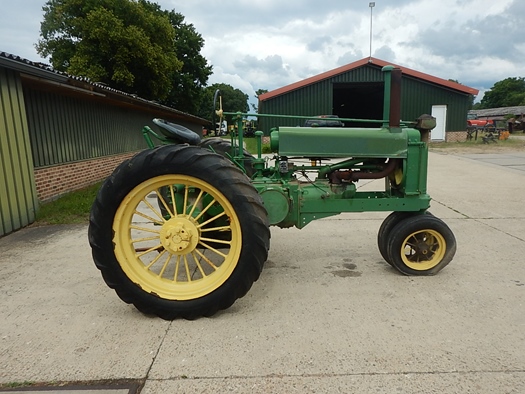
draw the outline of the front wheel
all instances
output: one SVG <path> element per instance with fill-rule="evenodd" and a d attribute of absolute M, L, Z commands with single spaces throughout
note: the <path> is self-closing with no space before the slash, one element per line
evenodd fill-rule
<path fill-rule="evenodd" d="M 211 316 L 219 310 L 228 308 L 239 298 L 244 296 L 259 276 L 268 253 L 269 237 L 268 219 L 260 197 L 247 178 L 226 159 L 197 147 L 169 145 L 142 152 L 119 166 L 103 185 L 92 208 L 90 219 L 89 238 L 94 260 L 108 286 L 114 289 L 122 300 L 135 305 L 140 311 L 170 320 L 177 318 L 193 319 L 200 316 Z"/>
<path fill-rule="evenodd" d="M 450 228 L 441 220 L 432 215 L 421 215 L 410 216 L 397 223 L 390 232 L 389 240 L 387 245 L 388 261 L 403 274 L 408 275 L 418 275 L 423 276 L 436 274 L 448 264 L 454 256 L 456 251 L 456 240 Z"/>
<path fill-rule="evenodd" d="M 379 249 L 381 255 L 388 264 L 393 265 L 389 260 L 387 250 L 387 246 L 389 239 L 391 231 L 398 223 L 409 216 L 414 214 L 410 212 L 393 212 L 387 216 L 382 223 L 378 231 L 377 238 L 378 249 Z"/>

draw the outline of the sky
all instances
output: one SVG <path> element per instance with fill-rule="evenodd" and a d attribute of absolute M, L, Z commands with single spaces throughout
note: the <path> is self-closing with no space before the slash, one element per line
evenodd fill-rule
<path fill-rule="evenodd" d="M 208 83 L 227 83 L 247 94 L 253 102 L 256 89 L 272 90 L 333 69 L 370 56 L 444 79 L 452 79 L 480 91 L 475 101 L 481 100 L 483 94 L 497 82 L 509 77 L 525 77 L 525 0 L 376 0 L 373 9 L 367 0 L 151 0 L 166 10 L 174 10 L 185 16 L 185 22 L 193 24 L 205 41 L 202 54 L 214 68 Z M 45 0 L 0 0 L 0 52 L 7 52 L 35 62 L 50 62 L 38 55 L 34 47 L 39 38 Z"/>

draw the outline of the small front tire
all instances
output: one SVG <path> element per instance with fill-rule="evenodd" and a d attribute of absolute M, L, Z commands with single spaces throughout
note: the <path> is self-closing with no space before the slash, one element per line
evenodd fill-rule
<path fill-rule="evenodd" d="M 416 215 L 407 217 L 394 226 L 390 232 L 387 245 L 388 261 L 403 274 L 408 275 L 428 276 L 436 274 L 451 262 L 456 252 L 456 240 L 450 228 L 441 220 L 432 215 Z"/>
<path fill-rule="evenodd" d="M 408 212 L 393 212 L 387 216 L 382 223 L 378 231 L 377 238 L 377 242 L 380 253 L 383 258 L 388 264 L 393 265 L 389 260 L 387 249 L 388 242 L 391 231 L 399 222 L 413 214 L 414 213 Z"/>

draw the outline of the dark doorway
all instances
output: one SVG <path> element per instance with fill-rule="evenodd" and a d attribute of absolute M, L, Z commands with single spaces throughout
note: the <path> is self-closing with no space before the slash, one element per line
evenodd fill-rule
<path fill-rule="evenodd" d="M 384 87 L 384 82 L 372 82 L 368 83 L 337 83 L 333 85 L 333 114 L 343 118 L 366 119 L 383 119 L 383 113 Z M 345 122 L 345 127 L 381 127 L 382 123 Z"/>

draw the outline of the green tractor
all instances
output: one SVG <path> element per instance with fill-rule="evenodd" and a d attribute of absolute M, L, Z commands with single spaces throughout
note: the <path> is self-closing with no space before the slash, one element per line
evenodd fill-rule
<path fill-rule="evenodd" d="M 382 211 L 390 212 L 380 227 L 377 238 L 378 249 L 385 261 L 404 275 L 435 275 L 451 261 L 456 251 L 455 237 L 449 227 L 441 220 L 429 213 L 430 199 L 426 189 L 429 132 L 435 125 L 435 119 L 425 114 L 414 122 L 401 122 L 399 109 L 401 70 L 388 66 L 383 69 L 385 77 L 384 120 L 362 120 L 382 124 L 380 128 L 313 127 L 281 127 L 271 132 L 270 143 L 274 156 L 262 154 L 262 131 L 255 132 L 258 150 L 256 158 L 243 149 L 243 119 L 247 116 L 273 116 L 258 114 L 236 114 L 238 122 L 236 135 L 229 140 L 218 138 L 201 139 L 198 135 L 178 125 L 155 119 L 161 134 L 146 126 L 142 131 L 150 148 L 119 165 L 103 184 L 93 205 L 90 218 L 89 239 L 94 260 L 108 286 L 114 289 L 120 298 L 143 312 L 169 320 L 177 318 L 192 319 L 213 314 L 229 307 L 247 292 L 260 275 L 267 257 L 270 244 L 270 226 L 302 228 L 312 221 L 346 212 Z M 377 191 L 359 191 L 355 184 L 362 179 L 384 179 L 384 187 Z M 162 142 L 156 147 L 152 136 Z M 357 119 L 339 119 L 353 122 Z"/>

